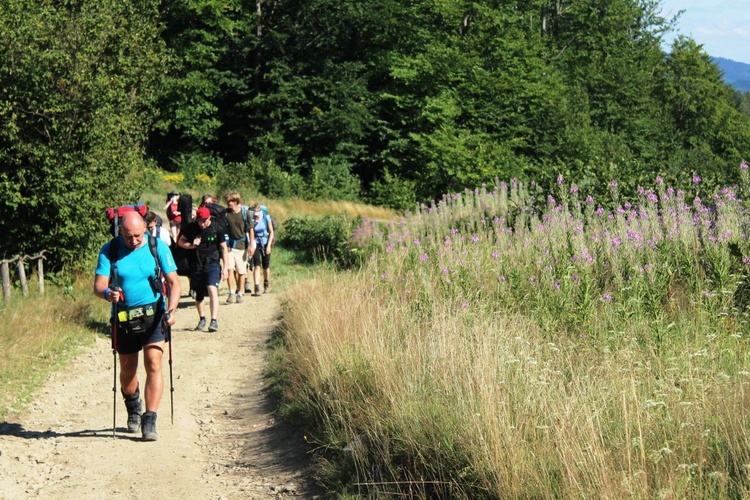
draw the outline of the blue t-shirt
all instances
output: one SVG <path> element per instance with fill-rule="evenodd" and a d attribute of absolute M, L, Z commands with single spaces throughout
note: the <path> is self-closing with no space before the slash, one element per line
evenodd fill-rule
<path fill-rule="evenodd" d="M 259 221 L 255 222 L 254 226 L 255 236 L 256 243 L 263 246 L 267 245 L 269 237 L 269 228 L 270 220 L 269 222 L 270 217 L 264 214 Z"/>
<path fill-rule="evenodd" d="M 142 306 L 156 302 L 159 298 L 159 294 L 154 293 L 148 278 L 154 275 L 155 262 L 147 241 L 139 248 L 131 251 L 126 248 L 121 236 L 118 236 L 118 244 L 117 267 L 119 283 L 110 285 L 122 288 L 124 296 L 124 305 L 128 307 Z M 158 239 L 156 248 L 162 271 L 165 275 L 178 270 L 169 247 Z M 95 274 L 109 277 L 111 269 L 109 256 L 111 241 L 103 246 L 99 253 Z"/>

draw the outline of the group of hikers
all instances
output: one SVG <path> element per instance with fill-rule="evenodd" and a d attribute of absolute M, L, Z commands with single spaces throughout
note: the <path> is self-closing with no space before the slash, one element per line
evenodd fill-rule
<path fill-rule="evenodd" d="M 113 239 L 101 246 L 95 271 L 94 294 L 112 304 L 112 339 L 113 355 L 120 357 L 119 383 L 127 411 L 127 430 L 133 434 L 140 430 L 145 441 L 157 440 L 156 419 L 163 391 L 162 361 L 165 345 L 169 342 L 181 293 L 178 261 L 185 260 L 190 284 L 190 295 L 194 298 L 199 320 L 196 330 L 204 331 L 207 325 L 204 303 L 205 297 L 209 297 L 209 332 L 218 332 L 219 288 L 221 281 L 227 280 L 229 289 L 227 303 L 242 303 L 244 294 L 261 295 L 261 279 L 264 293 L 270 293 L 270 259 L 275 236 L 274 225 L 264 206 L 257 204 L 251 207 L 244 206 L 237 191 L 225 195 L 226 207 L 219 205 L 211 195 L 205 195 L 197 208 L 192 207 L 192 197 L 169 192 L 164 208 L 169 224 L 169 229 L 162 227 L 161 218 L 144 206 L 131 206 L 108 209 L 108 215 L 113 214 Z M 137 370 L 140 350 L 143 350 L 146 374 L 145 393 L 145 413 L 142 407 Z M 252 282 L 247 276 L 248 270 L 252 273 Z M 115 363 L 115 386 L 118 381 Z"/>

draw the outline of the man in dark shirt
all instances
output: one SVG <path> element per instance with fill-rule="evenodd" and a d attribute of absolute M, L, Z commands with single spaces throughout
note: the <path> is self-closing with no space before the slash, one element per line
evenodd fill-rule
<path fill-rule="evenodd" d="M 218 311 L 219 307 L 218 288 L 221 281 L 227 279 L 228 253 L 225 235 L 212 221 L 210 212 L 207 207 L 203 206 L 196 211 L 196 219 L 186 227 L 179 237 L 178 244 L 181 248 L 195 251 L 194 257 L 195 267 L 192 275 L 191 284 L 196 293 L 196 306 L 200 319 L 196 329 L 202 331 L 206 325 L 203 301 L 207 291 L 210 301 L 211 319 L 208 330 L 212 332 L 218 331 Z"/>

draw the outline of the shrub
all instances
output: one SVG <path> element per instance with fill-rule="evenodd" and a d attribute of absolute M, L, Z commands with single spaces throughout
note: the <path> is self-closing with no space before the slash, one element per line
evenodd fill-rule
<path fill-rule="evenodd" d="M 317 219 L 308 217 L 300 218 L 290 218 L 284 224 L 284 234 L 281 240 L 284 246 L 301 253 L 304 258 L 311 262 L 328 261 L 345 268 L 360 264 L 360 252 L 350 244 L 353 229 L 359 222 L 359 218 L 353 218 L 344 213 L 334 216 L 327 216 Z"/>

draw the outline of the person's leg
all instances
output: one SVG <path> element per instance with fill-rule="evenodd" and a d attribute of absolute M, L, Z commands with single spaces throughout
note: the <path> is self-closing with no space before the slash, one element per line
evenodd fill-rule
<path fill-rule="evenodd" d="M 196 293 L 195 301 L 196 305 L 196 309 L 199 315 L 199 323 L 195 330 L 202 330 L 206 324 L 205 316 L 204 301 L 206 290 L 206 276 L 205 272 L 196 272 L 193 276 L 192 282 L 195 287 Z"/>
<path fill-rule="evenodd" d="M 253 257 L 253 273 L 254 291 L 253 295 L 260 295 L 261 271 L 262 264 L 261 257 L 261 249 L 258 247 Z"/>
<path fill-rule="evenodd" d="M 227 276 L 228 286 L 229 290 L 228 291 L 227 303 L 234 302 L 235 292 L 239 290 L 237 286 L 236 271 L 235 272 L 236 266 L 234 249 L 229 249 L 228 254 L 228 259 L 229 259 Z"/>
<path fill-rule="evenodd" d="M 134 395 L 138 389 L 138 384 L 137 371 L 139 356 L 138 351 L 131 354 L 119 354 L 120 366 L 120 371 L 119 378 L 122 391 L 125 395 Z"/>
<path fill-rule="evenodd" d="M 155 318 L 156 322 L 150 336 L 142 340 L 144 353 L 144 366 L 146 373 L 146 384 L 145 391 L 146 411 L 142 414 L 141 425 L 142 438 L 147 441 L 154 441 L 158 439 L 156 428 L 157 414 L 163 393 L 164 384 L 162 370 L 162 361 L 167 331 L 163 322 L 162 312 Z"/>
<path fill-rule="evenodd" d="M 208 292 L 210 303 L 211 321 L 209 325 L 209 331 L 214 332 L 218 330 L 218 319 L 219 305 L 218 297 L 219 295 L 218 290 L 221 279 L 221 266 L 218 262 L 210 265 L 207 271 Z"/>
<path fill-rule="evenodd" d="M 270 261 L 271 255 L 264 254 L 263 259 L 263 266 L 264 284 L 263 282 L 264 288 L 264 293 L 270 293 Z"/>
<path fill-rule="evenodd" d="M 141 426 L 142 405 L 137 374 L 138 361 L 139 355 L 137 351 L 136 352 L 127 354 L 120 354 L 120 380 L 121 392 L 127 412 L 127 428 L 128 432 L 133 433 L 138 432 Z M 124 338 L 118 337 L 123 343 L 127 342 Z"/>
<path fill-rule="evenodd" d="M 146 372 L 146 382 L 145 393 L 146 411 L 158 412 L 159 407 L 163 392 L 162 360 L 165 342 L 161 342 L 147 345 L 144 349 L 144 365 Z"/>
<path fill-rule="evenodd" d="M 208 285 L 208 291 L 210 306 L 211 319 L 218 319 L 219 302 L 218 299 L 218 287 L 213 285 Z"/>
<path fill-rule="evenodd" d="M 243 250 L 235 250 L 236 252 L 235 259 L 236 263 L 237 283 L 237 302 L 241 302 L 242 295 L 245 290 L 245 286 L 247 270 L 247 260 L 246 253 L 243 248 Z"/>

